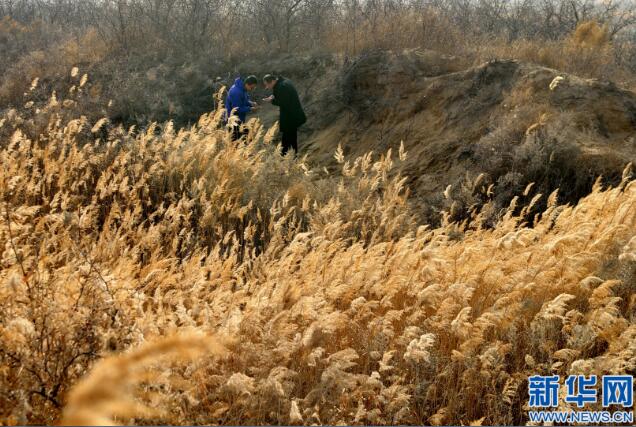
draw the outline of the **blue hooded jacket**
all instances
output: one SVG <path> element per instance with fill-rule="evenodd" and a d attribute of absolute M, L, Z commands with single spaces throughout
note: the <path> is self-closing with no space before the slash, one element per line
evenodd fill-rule
<path fill-rule="evenodd" d="M 226 99 L 225 106 L 228 116 L 232 113 L 232 110 L 236 109 L 235 113 L 243 124 L 246 119 L 246 114 L 251 111 L 250 99 L 248 94 L 245 89 L 243 80 L 239 76 L 230 89 Z"/>

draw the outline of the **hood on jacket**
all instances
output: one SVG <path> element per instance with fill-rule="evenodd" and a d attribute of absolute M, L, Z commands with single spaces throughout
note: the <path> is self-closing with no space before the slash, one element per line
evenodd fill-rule
<path fill-rule="evenodd" d="M 235 110 L 235 113 L 241 122 L 245 122 L 247 113 L 251 110 L 250 99 L 247 91 L 245 88 L 242 78 L 240 76 L 235 79 L 233 86 L 229 90 L 225 102 L 226 115 Z"/>
<path fill-rule="evenodd" d="M 245 87 L 244 88 L 244 83 L 241 77 L 237 77 L 234 82 L 233 85 L 242 91 L 244 91 Z"/>

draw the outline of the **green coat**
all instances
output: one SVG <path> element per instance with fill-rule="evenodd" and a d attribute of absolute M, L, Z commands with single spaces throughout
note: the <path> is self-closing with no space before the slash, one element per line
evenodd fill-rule
<path fill-rule="evenodd" d="M 280 117 L 279 124 L 281 132 L 292 132 L 305 123 L 307 119 L 299 98 L 297 91 L 291 82 L 283 77 L 279 77 L 273 89 L 273 97 L 272 104 L 280 107 Z"/>

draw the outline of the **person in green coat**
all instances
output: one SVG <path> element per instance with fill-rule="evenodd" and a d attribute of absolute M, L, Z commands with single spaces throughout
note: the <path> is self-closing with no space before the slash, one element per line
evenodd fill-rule
<path fill-rule="evenodd" d="M 303 109 L 297 92 L 291 81 L 281 76 L 276 76 L 269 74 L 264 77 L 263 81 L 265 86 L 268 90 L 272 90 L 272 95 L 263 100 L 267 102 L 271 102 L 280 108 L 279 128 L 282 135 L 282 154 L 285 155 L 289 149 L 293 149 L 296 154 L 298 150 L 297 143 L 297 131 L 300 126 L 306 122 L 307 118 Z"/>

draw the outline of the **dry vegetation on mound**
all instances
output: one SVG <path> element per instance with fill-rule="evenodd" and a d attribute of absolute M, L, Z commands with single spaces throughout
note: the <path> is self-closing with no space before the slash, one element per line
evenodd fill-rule
<path fill-rule="evenodd" d="M 21 108 L 24 89 L 36 76 L 42 80 L 44 97 L 54 90 L 65 92 L 69 86 L 67 70 L 78 64 L 102 85 L 92 87 L 91 98 L 100 102 L 83 104 L 82 113 L 94 119 L 107 115 L 112 121 L 145 126 L 151 121 L 173 120 L 177 127 L 195 123 L 199 116 L 210 109 L 209 93 L 215 90 L 219 79 L 230 85 L 237 72 L 247 74 L 282 73 L 305 87 L 321 75 L 322 69 L 302 67 L 264 68 L 271 58 L 288 59 L 308 54 L 315 57 L 328 56 L 337 64 L 377 49 L 399 52 L 405 49 L 432 50 L 455 56 L 463 70 L 493 59 L 511 59 L 538 64 L 583 77 L 610 80 L 622 87 L 636 89 L 636 3 L 622 0 L 552 0 L 532 1 L 470 0 L 357 0 L 353 1 L 313 0 L 117 0 L 0 0 L 0 108 Z M 113 103 L 106 111 L 102 108 L 110 99 Z"/>
<path fill-rule="evenodd" d="M 340 167 L 333 161 L 333 153 L 340 144 L 347 156 L 358 157 L 369 151 L 384 152 L 390 148 L 397 150 L 401 140 L 410 156 L 399 166 L 411 193 L 409 199 L 422 222 L 439 225 L 440 209 L 449 211 L 453 220 L 462 221 L 474 209 L 489 203 L 494 220 L 527 185 L 534 183 L 534 190 L 547 195 L 559 187 L 561 201 L 574 204 L 590 192 L 597 177 L 603 176 L 603 185 L 615 185 L 620 182 L 624 165 L 636 162 L 636 94 L 606 82 L 583 78 L 534 64 L 510 60 L 495 60 L 464 69 L 459 59 L 432 51 L 408 50 L 398 52 L 378 51 L 356 57 L 339 72 L 330 69 L 329 74 L 308 89 L 305 95 L 310 122 L 302 128 L 301 152 L 308 154 L 310 161 L 336 170 Z M 546 208 L 544 199 L 535 206 L 532 215 Z M 331 88 L 335 80 L 340 81 L 340 92 Z M 526 205 L 531 196 L 520 198 L 520 205 Z M 451 188 L 446 198 L 441 195 L 450 184 Z"/>
<path fill-rule="evenodd" d="M 476 211 L 462 224 L 445 221 L 436 229 L 418 225 L 410 211 L 403 178 L 392 171 L 409 157 L 406 151 L 347 159 L 339 149 L 335 155 L 341 171 L 328 173 L 300 160 L 280 157 L 272 143 L 273 130 L 267 131 L 253 120 L 247 144 L 233 144 L 219 124 L 220 112 L 204 115 L 194 127 L 176 131 L 168 124 L 139 133 L 75 115 L 73 100 L 52 99 L 44 108 L 26 113 L 13 112 L 0 118 L 1 131 L 11 135 L 0 147 L 0 263 L 0 423 L 161 423 L 180 424 L 447 423 L 524 424 L 528 374 L 623 373 L 636 370 L 636 186 L 627 167 L 617 188 L 597 187 L 576 206 L 559 205 L 557 193 L 540 195 L 528 188 L 523 196 L 546 199 L 546 211 L 527 224 L 529 205 L 519 212 L 514 203 L 493 227 L 484 227 L 485 216 Z"/>

